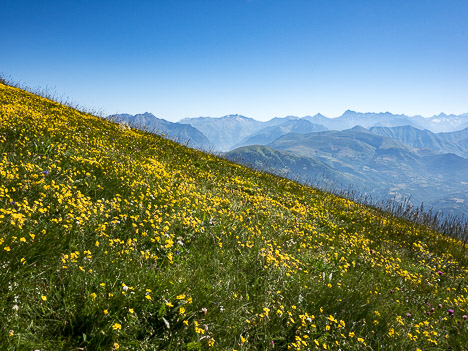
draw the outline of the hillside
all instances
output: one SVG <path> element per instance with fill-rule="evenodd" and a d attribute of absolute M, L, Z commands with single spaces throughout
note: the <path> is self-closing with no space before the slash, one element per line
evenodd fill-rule
<path fill-rule="evenodd" d="M 301 182 L 311 184 L 321 184 L 325 187 L 332 188 L 341 188 L 344 184 L 348 185 L 353 182 L 359 182 L 359 178 L 335 170 L 323 162 L 313 158 L 304 156 L 297 155 L 293 153 L 280 151 L 263 145 L 252 145 L 238 148 L 225 154 L 226 158 L 235 162 L 243 164 L 256 169 L 265 170 L 286 177 L 290 177 Z"/>
<path fill-rule="evenodd" d="M 354 350 L 466 350 L 468 295 L 467 287 L 468 263 L 466 244 L 353 202 L 265 173 L 257 172 L 216 157 L 184 147 L 170 140 L 89 115 L 18 89 L 0 84 L 0 311 L 0 350 L 13 350 L 307 350 L 311 349 Z"/>
<path fill-rule="evenodd" d="M 271 125 L 262 129 L 259 131 L 250 135 L 238 144 L 234 146 L 235 148 L 244 146 L 257 145 L 265 145 L 272 142 L 282 136 L 288 133 L 306 133 L 317 132 L 326 130 L 326 128 L 320 125 L 314 124 L 304 119 L 299 119 L 295 120 L 285 120 L 282 124 L 278 125 Z M 265 123 L 272 124 L 271 121 Z"/>
<path fill-rule="evenodd" d="M 392 127 L 375 127 L 368 129 L 372 133 L 393 138 L 400 141 L 406 145 L 416 148 L 433 150 L 439 153 L 454 153 L 461 157 L 468 158 L 468 128 L 459 131 L 447 133 L 433 133 L 426 129 L 422 130 L 417 129 L 410 126 Z"/>

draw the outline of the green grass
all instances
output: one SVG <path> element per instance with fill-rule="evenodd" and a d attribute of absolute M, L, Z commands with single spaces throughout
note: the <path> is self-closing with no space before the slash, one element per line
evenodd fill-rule
<path fill-rule="evenodd" d="M 248 169 L 211 155 L 192 150 L 160 137 L 109 122 L 15 88 L 0 83 L 0 350 L 205 350 L 305 350 L 309 349 L 374 350 L 466 350 L 467 320 L 467 244 L 441 235 L 421 225 L 396 218 L 375 209 L 268 174 Z"/>

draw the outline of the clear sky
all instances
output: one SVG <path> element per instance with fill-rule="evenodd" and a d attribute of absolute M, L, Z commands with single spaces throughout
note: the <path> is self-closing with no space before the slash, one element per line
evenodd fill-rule
<path fill-rule="evenodd" d="M 330 117 L 338 116 L 348 109 L 364 112 L 387 112 L 431 116 L 441 112 L 458 114 L 468 112 L 468 0 L 223 0 L 83 1 L 75 0 L 45 1 L 0 0 L 0 73 L 14 81 L 33 87 L 47 88 L 56 94 L 88 108 L 101 109 L 105 114 L 151 112 L 159 117 L 174 121 L 185 117 L 218 116 L 236 113 L 263 120 L 278 116 L 323 114 Z"/>

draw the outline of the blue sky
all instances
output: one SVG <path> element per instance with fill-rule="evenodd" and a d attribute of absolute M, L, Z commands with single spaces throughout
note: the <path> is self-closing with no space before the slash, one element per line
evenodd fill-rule
<path fill-rule="evenodd" d="M 468 0 L 341 0 L 202 0 L 110 1 L 37 1 L 1 0 L 0 5 L 2 16 L 0 23 L 0 73 L 25 85 L 44 88 L 87 108 L 100 109 L 106 114 L 151 112 L 159 117 L 174 121 L 185 117 L 216 116 L 238 113 L 261 120 L 288 115 L 304 116 L 319 113 L 332 117 L 340 115 L 347 109 L 365 112 L 387 112 L 431 116 L 440 112 L 460 114 L 468 111 Z"/>

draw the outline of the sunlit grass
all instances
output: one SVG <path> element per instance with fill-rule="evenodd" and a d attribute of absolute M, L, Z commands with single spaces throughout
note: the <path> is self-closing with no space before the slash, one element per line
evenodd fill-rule
<path fill-rule="evenodd" d="M 153 350 L 216 349 L 223 350 L 324 349 L 359 350 L 466 350 L 467 320 L 467 245 L 450 237 L 440 235 L 420 225 L 394 218 L 376 210 L 269 174 L 253 171 L 210 155 L 186 148 L 163 138 L 106 121 L 12 87 L 0 84 L 0 344 L 2 350 L 96 349 Z"/>

